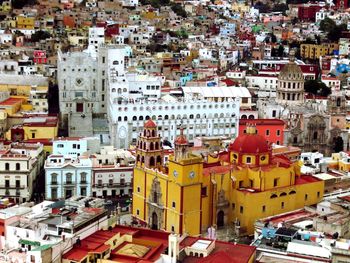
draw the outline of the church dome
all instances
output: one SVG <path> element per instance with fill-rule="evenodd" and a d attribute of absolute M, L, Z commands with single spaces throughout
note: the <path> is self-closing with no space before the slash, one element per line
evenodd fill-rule
<path fill-rule="evenodd" d="M 304 80 L 303 73 L 301 69 L 296 63 L 291 61 L 285 65 L 284 66 L 281 71 L 278 78 L 279 81 L 302 81 Z"/>
<path fill-rule="evenodd" d="M 146 121 L 144 125 L 144 128 L 156 128 L 157 127 L 155 123 L 150 119 Z"/>
<path fill-rule="evenodd" d="M 256 134 L 256 130 L 255 127 L 247 127 L 247 133 L 245 134 L 240 135 L 236 138 L 234 142 L 229 145 L 229 151 L 244 154 L 249 154 L 264 153 L 269 152 L 269 146 L 266 140 L 263 136 Z M 251 131 L 248 130 L 251 129 Z"/>
<path fill-rule="evenodd" d="M 188 141 L 186 137 L 183 133 L 183 129 L 181 126 L 180 131 L 180 135 L 176 137 L 175 141 L 175 145 L 188 145 Z"/>

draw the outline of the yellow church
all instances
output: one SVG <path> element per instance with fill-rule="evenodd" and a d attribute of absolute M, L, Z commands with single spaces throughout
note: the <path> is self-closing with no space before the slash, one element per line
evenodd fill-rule
<path fill-rule="evenodd" d="M 200 155 L 192 153 L 182 129 L 180 134 L 174 142 L 174 154 L 170 155 L 167 166 L 163 165 L 163 158 L 164 154 L 160 137 L 157 131 L 157 126 L 151 119 L 145 122 L 143 131 L 138 138 L 136 152 L 136 165 L 134 169 L 132 211 L 134 220 L 145 226 L 155 229 L 160 229 L 181 234 L 199 235 L 215 224 L 219 228 L 235 224 L 240 224 L 240 235 L 251 235 L 254 230 L 254 224 L 257 219 L 293 210 L 317 203 L 322 199 L 324 191 L 324 182 L 314 177 L 300 174 L 300 162 L 291 160 L 282 154 L 272 154 L 272 149 L 264 137 L 256 133 L 255 127 L 248 127 L 245 134 L 239 135 L 228 147 L 215 155 L 204 158 Z"/>

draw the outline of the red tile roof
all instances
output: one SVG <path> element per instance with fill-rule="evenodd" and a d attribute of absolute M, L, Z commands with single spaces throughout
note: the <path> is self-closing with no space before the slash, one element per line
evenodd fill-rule
<path fill-rule="evenodd" d="M 25 100 L 22 98 L 9 98 L 4 101 L 0 102 L 0 106 L 6 106 L 13 105 L 20 102 L 22 102 Z"/>
<path fill-rule="evenodd" d="M 255 255 L 256 247 L 246 245 L 236 244 L 215 240 L 215 247 L 213 251 L 212 251 L 210 255 L 204 258 L 189 256 L 185 258 L 182 262 L 185 263 L 212 263 L 210 262 L 217 263 L 245 263 L 249 261 Z M 180 244 L 181 248 L 182 247 L 190 246 L 200 238 L 190 237 L 186 237 Z"/>

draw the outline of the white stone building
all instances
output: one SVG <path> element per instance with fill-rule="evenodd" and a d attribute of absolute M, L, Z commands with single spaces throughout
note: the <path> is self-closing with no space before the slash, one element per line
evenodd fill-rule
<path fill-rule="evenodd" d="M 134 168 L 135 159 L 132 154 L 128 151 L 122 150 L 116 150 L 111 146 L 103 147 L 100 154 L 94 154 L 95 158 L 93 160 L 94 164 L 92 174 L 92 196 L 97 197 L 110 197 L 114 198 L 118 196 L 121 197 L 128 195 L 131 196 L 132 190 L 133 166 Z"/>
<path fill-rule="evenodd" d="M 34 188 L 36 184 L 36 180 L 44 164 L 44 152 L 42 144 L 14 143 L 7 149 L 1 150 L 0 157 L 0 196 L 9 197 L 13 198 L 18 203 L 29 201 L 32 197 Z"/>

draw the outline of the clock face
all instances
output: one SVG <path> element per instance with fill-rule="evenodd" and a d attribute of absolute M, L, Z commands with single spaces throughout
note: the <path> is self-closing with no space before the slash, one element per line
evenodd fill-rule
<path fill-rule="evenodd" d="M 174 177 L 177 177 L 178 175 L 178 173 L 175 169 L 173 172 Z"/>
<path fill-rule="evenodd" d="M 193 171 L 192 170 L 189 174 L 189 178 L 193 179 L 195 176 L 195 172 Z"/>

